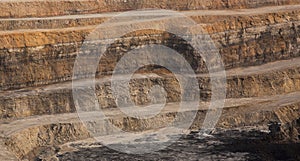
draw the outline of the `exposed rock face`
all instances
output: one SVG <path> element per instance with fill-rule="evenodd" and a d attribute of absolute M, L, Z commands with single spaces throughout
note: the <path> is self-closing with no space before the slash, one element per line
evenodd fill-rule
<path fill-rule="evenodd" d="M 1 90 L 14 89 L 23 87 L 44 85 L 69 80 L 71 81 L 76 52 L 80 51 L 81 43 L 88 34 L 94 27 L 81 27 L 77 29 L 70 28 L 64 29 L 39 30 L 35 31 L 29 30 L 21 32 L 6 33 L 2 34 L 0 56 L 3 57 L 1 69 Z M 294 9 L 294 11 L 284 12 L 280 12 L 276 14 L 268 14 L 268 16 L 257 14 L 249 16 L 233 16 L 225 17 L 222 22 L 217 16 L 215 23 L 209 23 L 204 27 L 211 36 L 219 49 L 224 62 L 226 69 L 261 64 L 296 57 L 299 55 L 299 32 L 300 28 L 299 23 L 299 12 Z M 175 38 L 170 34 L 157 31 L 147 31 L 128 35 L 128 37 L 117 41 L 108 49 L 107 56 L 103 58 L 100 64 L 99 69 L 100 74 L 111 74 L 116 63 L 125 53 L 139 46 L 150 44 L 161 44 L 172 48 L 186 56 L 197 73 L 206 72 L 205 64 L 200 58 L 183 39 Z M 197 14 L 191 17 L 200 23 L 206 23 Z M 99 22 L 95 21 L 96 25 Z"/>
<path fill-rule="evenodd" d="M 280 141 L 286 141 L 295 142 L 299 142 L 300 137 L 300 133 L 299 124 L 300 123 L 299 119 L 295 120 L 294 120 L 291 122 L 286 123 L 282 125 L 282 124 L 277 122 L 273 122 L 269 125 L 270 133 L 270 138 L 273 139 Z"/>
<path fill-rule="evenodd" d="M 72 15 L 92 13 L 111 12 L 123 11 L 139 9 L 148 8 L 158 8 L 174 10 L 188 10 L 211 9 L 225 9 L 248 8 L 259 7 L 273 5 L 287 5 L 298 4 L 298 0 L 283 0 L 279 1 L 269 0 L 260 1 L 248 0 L 228 0 L 224 1 L 214 0 L 210 1 L 202 0 L 185 0 L 179 1 L 157 0 L 93 0 L 84 0 L 86 1 L 77 0 L 73 1 L 69 0 L 56 1 L 58 0 L 50 1 L 23 1 L 19 2 L 16 0 L 11 1 L 5 1 L 1 2 L 1 10 L 3 11 L 0 16 L 1 17 L 39 17 L 65 15 Z"/>
<path fill-rule="evenodd" d="M 78 139 L 85 139 L 89 137 L 90 137 L 88 132 L 84 127 L 82 124 L 79 123 L 75 124 L 68 123 L 64 124 L 60 124 L 46 125 L 38 127 L 29 128 L 13 136 L 6 141 L 6 146 L 15 148 L 11 149 L 17 156 L 17 157 L 21 158 L 24 154 L 28 154 L 29 153 L 37 148 L 49 145 L 59 145 L 67 142 L 74 141 Z"/>
<path fill-rule="evenodd" d="M 131 0 L 55 1 L 0 1 L 0 8 L 0 61 L 0 140 L 0 160 L 15 160 L 20 159 L 39 160 L 98 160 L 100 154 L 115 154 L 116 152 L 105 148 L 98 142 L 86 143 L 93 136 L 77 115 L 72 90 L 72 79 L 82 85 L 82 92 L 90 79 L 72 78 L 75 61 L 85 39 L 99 24 L 117 14 L 111 12 L 145 8 L 157 8 L 179 10 L 199 24 L 211 37 L 219 51 L 226 69 L 227 81 L 225 107 L 211 139 L 199 140 L 195 134 L 190 134 L 167 149 L 144 157 L 151 160 L 167 159 L 176 160 L 183 158 L 196 159 L 200 157 L 214 159 L 254 160 L 299 159 L 299 155 L 290 154 L 279 156 L 268 155 L 275 149 L 264 152 L 255 157 L 252 148 L 262 149 L 269 146 L 281 147 L 279 143 L 299 143 L 300 93 L 300 4 L 298 0 L 267 1 L 239 0 L 214 1 L 198 0 L 166 1 Z M 205 60 L 182 38 L 168 32 L 153 30 L 143 30 L 127 34 L 120 38 L 115 38 L 99 63 L 96 75 L 95 96 L 107 118 L 103 119 L 104 124 L 111 123 L 122 130 L 132 132 L 141 132 L 166 127 L 172 120 L 184 118 L 195 111 L 196 117 L 189 130 L 199 130 L 209 109 L 210 100 L 212 96 L 210 79 Z M 197 76 L 200 92 L 199 110 L 178 112 L 182 92 L 179 82 L 172 73 L 163 67 L 147 66 L 137 71 L 132 78 L 129 85 L 131 98 L 134 103 L 141 106 L 159 102 L 149 97 L 150 89 L 157 84 L 165 89 L 167 105 L 157 116 L 149 119 L 138 119 L 127 116 L 118 109 L 111 87 L 111 76 L 117 62 L 128 52 L 151 44 L 164 45 L 177 51 L 190 63 Z M 104 156 L 108 159 L 124 159 L 139 160 L 141 156 L 134 156 L 117 153 L 116 158 Z M 104 136 L 115 132 L 104 125 L 94 131 Z M 241 143 L 242 151 L 230 146 L 229 156 L 224 153 L 224 146 Z M 219 150 L 219 154 L 213 154 L 206 151 L 201 146 Z M 97 122 L 89 121 L 86 125 L 96 128 Z M 192 144 L 193 150 L 183 150 L 181 146 L 188 147 Z M 100 45 L 94 42 L 87 42 L 93 46 Z M 198 149 L 205 155 L 199 157 Z M 299 145 L 290 144 L 297 150 Z M 120 74 L 120 78 L 125 76 Z M 175 154 L 182 151 L 179 155 Z"/>

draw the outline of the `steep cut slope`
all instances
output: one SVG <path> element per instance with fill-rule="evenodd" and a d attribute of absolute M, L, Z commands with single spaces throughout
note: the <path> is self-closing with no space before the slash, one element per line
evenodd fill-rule
<path fill-rule="evenodd" d="M 88 131 L 76 112 L 75 104 L 72 94 L 72 77 L 75 60 L 84 40 L 99 24 L 123 11 L 142 8 L 157 8 L 178 10 L 195 21 L 209 34 L 219 50 L 226 70 L 227 80 L 225 107 L 216 127 L 216 135 L 226 136 L 228 131 L 236 129 L 250 134 L 255 130 L 254 139 L 259 140 L 271 137 L 275 141 L 299 142 L 300 92 L 300 4 L 299 0 L 264 1 L 242 0 L 211 1 L 201 0 L 164 1 L 130 0 L 82 0 L 71 1 L 67 0 L 37 1 L 26 0 L 22 1 L 5 0 L 0 3 L 0 44 L 0 160 L 11 160 L 24 159 L 33 160 L 42 159 L 49 160 L 58 159 L 67 160 L 78 155 L 91 155 L 80 158 L 89 159 L 97 155 L 87 152 L 85 148 L 92 149 L 96 146 L 103 146 L 94 140 L 92 134 Z M 189 130 L 199 130 L 209 109 L 211 97 L 211 87 L 209 75 L 204 61 L 185 40 L 171 33 L 154 30 L 143 30 L 127 34 L 120 38 L 116 38 L 99 63 L 96 75 L 96 96 L 107 118 L 99 119 L 97 113 L 84 113 L 85 118 L 91 119 L 85 123 L 93 127 L 97 123 L 105 124 L 112 123 L 124 131 L 146 133 L 152 130 L 165 127 L 177 117 L 183 118 L 194 112 L 198 115 Z M 149 90 L 155 85 L 163 86 L 167 94 L 167 106 L 156 116 L 149 119 L 138 119 L 127 116 L 118 109 L 111 88 L 111 76 L 118 60 L 132 49 L 139 48 L 151 44 L 157 44 L 169 47 L 179 52 L 191 65 L 195 72 L 199 85 L 201 99 L 198 110 L 177 112 L 181 97 L 181 92 L 179 83 L 171 72 L 161 67 L 147 67 L 136 72 L 130 83 L 130 92 L 132 101 L 141 106 L 160 101 L 149 98 Z M 102 125 L 97 131 L 98 137 L 109 138 L 109 134 L 116 132 Z M 91 79 L 78 79 L 73 80 L 84 88 Z M 220 159 L 231 157 L 209 153 L 204 157 Z M 233 152 L 234 159 L 247 159 L 246 155 Z M 213 145 L 225 140 L 223 139 L 211 140 Z M 122 80 L 125 75 L 117 75 L 118 80 Z M 79 152 L 74 154 L 72 148 L 76 147 Z M 164 155 L 157 155 L 155 159 L 162 159 Z M 168 152 L 173 153 L 179 149 L 174 148 Z M 191 151 L 191 157 L 199 155 Z M 153 19 L 154 23 L 161 19 Z M 140 142 L 139 138 L 132 142 Z M 107 150 L 108 154 L 115 152 Z M 192 139 L 198 143 L 197 138 Z M 233 137 L 240 134 L 234 133 Z M 206 144 L 204 148 L 211 146 Z M 87 147 L 82 148 L 87 143 Z"/>

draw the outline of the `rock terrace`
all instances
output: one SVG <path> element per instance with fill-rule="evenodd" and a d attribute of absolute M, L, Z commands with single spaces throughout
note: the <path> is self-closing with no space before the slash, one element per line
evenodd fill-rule
<path fill-rule="evenodd" d="M 300 4 L 299 0 L 263 1 L 241 0 L 214 1 L 194 0 L 171 1 L 141 0 L 59 0 L 48 1 L 14 0 L 2 0 L 0 4 L 0 150 L 0 160 L 144 160 L 274 160 L 299 160 L 300 120 Z M 107 118 L 100 121 L 106 123 L 111 122 L 124 130 L 132 132 L 143 132 L 164 127 L 177 116 L 183 117 L 192 112 L 196 112 L 196 117 L 187 134 L 167 148 L 145 156 L 125 154 L 108 148 L 96 141 L 78 117 L 72 93 L 72 81 L 74 63 L 85 38 L 101 23 L 122 12 L 141 8 L 156 8 L 176 10 L 197 22 L 211 37 L 219 51 L 226 70 L 227 79 L 225 107 L 213 133 L 209 136 L 201 139 L 198 135 L 209 106 L 212 95 L 211 82 L 205 62 L 185 40 L 173 34 L 164 31 L 150 30 L 137 31 L 115 39 L 100 61 L 96 74 L 95 94 Z M 180 85 L 174 75 L 169 71 L 161 67 L 152 66 L 141 69 L 135 73 L 130 82 L 130 92 L 132 101 L 139 105 L 146 105 L 153 101 L 148 96 L 150 89 L 155 85 L 163 86 L 167 94 L 167 105 L 155 118 L 139 120 L 127 116 L 118 109 L 111 88 L 111 76 L 118 60 L 131 50 L 153 44 L 164 45 L 177 51 L 190 63 L 195 72 L 199 86 L 201 99 L 198 110 L 177 112 L 181 96 Z M 111 131 L 106 126 L 97 131 L 104 139 Z M 76 78 L 75 82 L 85 87 L 92 80 Z M 98 117 L 87 112 L 86 117 L 92 119 Z M 167 139 L 172 140 L 172 135 L 165 134 Z M 133 143 L 140 144 L 141 140 L 136 139 Z M 125 75 L 118 75 L 120 82 Z M 88 42 L 93 46 L 98 43 Z"/>

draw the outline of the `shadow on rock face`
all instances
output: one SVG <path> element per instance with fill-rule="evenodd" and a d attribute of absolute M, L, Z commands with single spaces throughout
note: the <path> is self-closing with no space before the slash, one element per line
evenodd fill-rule
<path fill-rule="evenodd" d="M 181 139 L 175 142 L 170 146 L 165 149 L 152 153 L 141 155 L 134 155 L 122 153 L 105 147 L 81 147 L 78 145 L 72 145 L 78 149 L 78 151 L 68 152 L 58 155 L 59 160 L 97 160 L 101 161 L 110 160 L 271 160 L 300 160 L 300 143 L 276 143 L 269 139 L 266 132 L 254 131 L 226 130 L 228 131 L 222 131 L 216 132 L 213 136 L 202 139 L 199 139 L 197 133 L 192 133 L 188 135 L 181 137 Z"/>

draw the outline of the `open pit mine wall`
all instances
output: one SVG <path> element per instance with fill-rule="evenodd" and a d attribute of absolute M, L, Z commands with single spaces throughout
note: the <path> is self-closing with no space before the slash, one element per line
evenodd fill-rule
<path fill-rule="evenodd" d="M 36 157 L 36 155 L 45 150 L 50 149 L 56 149 L 60 145 L 78 140 L 86 139 L 92 137 L 91 135 L 84 125 L 79 120 L 71 122 L 54 122 L 49 121 L 43 124 L 39 124 L 35 126 L 26 125 L 22 120 L 19 124 L 29 126 L 27 127 L 20 127 L 7 137 L 5 139 L 6 146 L 19 158 Z M 296 131 L 300 123 L 292 120 L 299 117 L 298 109 L 299 111 L 300 104 L 298 103 L 272 110 L 259 110 L 260 107 L 256 107 L 251 104 L 229 108 L 225 108 L 217 126 L 226 128 L 233 127 L 251 126 L 264 125 L 268 124 L 270 120 L 276 120 L 276 121 L 288 124 L 283 124 L 283 134 L 279 133 L 278 137 L 285 137 L 283 136 L 293 137 L 289 134 L 297 135 L 293 139 L 298 137 L 298 132 Z M 142 120 L 129 117 L 122 117 L 112 118 L 107 121 L 126 131 L 142 131 L 160 127 L 164 127 L 169 124 L 170 120 L 178 119 L 185 116 L 188 112 L 178 113 L 173 111 L 168 113 L 162 113 L 155 117 L 150 119 L 142 119 Z M 191 129 L 199 129 L 205 117 L 206 111 L 199 110 L 192 126 Z M 108 134 L 112 132 L 110 128 L 102 127 L 104 128 L 96 129 L 103 135 Z M 87 122 L 88 125 L 98 127 L 100 126 L 95 126 L 94 122 Z M 241 112 L 242 110 L 256 109 L 248 112 Z M 59 114 L 57 117 L 53 116 L 54 118 L 58 118 Z M 31 121 L 30 120 L 23 120 L 25 121 Z M 289 125 L 290 121 L 292 125 Z M 18 126 L 17 124 L 12 126 Z"/>
<path fill-rule="evenodd" d="M 53 16 L 66 15 L 85 14 L 109 12 L 116 12 L 132 10 L 147 8 L 156 8 L 174 10 L 190 10 L 213 9 L 231 9 L 254 8 L 263 6 L 290 5 L 296 4 L 300 1 L 296 0 L 179 0 L 181 1 L 175 0 L 109 0 L 53 0 L 49 1 L 29 0 L 4 0 L 0 2 L 0 11 L 1 9 L 0 17 L 4 18 L 23 17 L 40 17 Z"/>
<path fill-rule="evenodd" d="M 47 30 L 3 31 L 1 32 L 0 47 L 0 90 L 6 90 L 45 85 L 72 80 L 73 68 L 76 57 L 85 38 L 94 28 L 92 25 L 87 27 L 69 28 L 62 28 Z M 299 56 L 300 30 L 299 11 L 291 11 L 260 15 L 244 16 L 239 15 L 233 16 L 211 16 L 210 20 L 204 16 L 191 16 L 197 23 L 204 23 L 203 28 L 207 31 L 218 48 L 226 69 L 256 65 L 258 65 L 279 60 L 287 59 Z M 111 74 L 118 60 L 127 52 L 135 48 L 149 44 L 159 44 L 167 46 L 174 49 L 183 55 L 189 62 L 196 73 L 207 73 L 206 64 L 187 42 L 182 39 L 171 34 L 160 31 L 139 31 L 115 40 L 115 43 L 110 46 L 104 56 L 100 61 L 97 73 L 98 77 Z M 44 24 L 45 28 L 49 24 Z M 212 22 L 213 17 L 216 21 Z"/>
<path fill-rule="evenodd" d="M 62 144 L 92 137 L 84 125 L 78 120 L 72 96 L 72 88 L 71 84 L 73 68 L 77 53 L 88 34 L 94 29 L 97 24 L 106 20 L 109 16 L 101 18 L 61 18 L 16 20 L 7 19 L 0 22 L 0 91 L 0 118 L 2 122 L 0 130 L 4 145 L 15 155 L 19 158 L 33 158 L 42 151 L 53 149 Z M 299 11 L 293 9 L 271 13 L 256 13 L 255 9 L 252 14 L 206 15 L 190 15 L 199 24 L 209 33 L 219 50 L 228 73 L 227 78 L 227 102 L 235 102 L 225 107 L 217 126 L 226 128 L 250 126 L 266 126 L 271 120 L 282 123 L 280 137 L 290 137 L 299 141 L 299 93 L 289 93 L 300 90 L 300 68 L 295 60 L 299 60 L 300 27 L 299 20 Z M 121 11 L 145 7 L 155 7 L 180 10 L 249 8 L 253 7 L 299 3 L 299 0 L 258 1 L 254 0 L 226 1 L 184 1 L 108 1 L 42 1 L 38 3 L 33 1 L 22 2 L 4 1 L 0 2 L 1 17 L 17 18 L 22 17 L 41 17 L 74 14 L 96 13 L 112 11 Z M 187 58 L 193 68 L 197 72 L 202 99 L 210 100 L 210 81 L 206 74 L 205 63 L 185 41 L 169 33 L 148 30 L 131 33 L 116 41 L 108 49 L 106 55 L 99 64 L 97 76 L 100 80 L 96 86 L 96 94 L 99 100 L 101 107 L 108 111 L 114 111 L 116 106 L 110 87 L 110 81 L 105 80 L 112 72 L 117 62 L 124 54 L 132 49 L 151 44 L 160 44 L 173 48 Z M 150 100 L 147 96 L 151 87 L 156 84 L 161 85 L 166 89 L 168 102 L 178 102 L 180 98 L 179 84 L 172 74 L 161 68 L 155 68 L 153 77 L 138 77 L 131 80 L 130 89 L 132 100 L 138 104 L 147 104 Z M 109 120 L 122 129 L 130 131 L 139 131 L 162 127 L 179 114 L 171 110 L 152 119 L 140 120 L 128 117 L 114 116 Z M 205 117 L 206 110 L 199 110 L 191 129 L 199 129 Z M 266 70 L 263 65 L 274 62 L 270 70 Z M 108 133 L 109 129 L 103 128 L 102 134 Z M 251 66 L 258 67 L 253 71 L 247 69 Z M 188 112 L 178 113 L 183 117 Z M 244 98 L 258 96 L 260 98 Z M 245 71 L 240 67 L 247 67 Z"/>
<path fill-rule="evenodd" d="M 26 87 L 39 87 L 33 91 L 22 90 L 15 96 L 5 94 L 1 99 L 1 114 L 1 118 L 16 118 L 41 114 L 45 113 L 49 114 L 71 112 L 75 112 L 71 85 L 58 87 L 50 85 L 72 80 L 73 68 L 77 53 L 80 49 L 83 39 L 94 29 L 93 25 L 88 27 L 66 28 L 47 30 L 36 30 L 21 32 L 1 32 L 0 55 L 1 60 L 0 75 L 0 90 L 20 89 Z M 259 65 L 274 61 L 299 57 L 300 28 L 299 19 L 299 11 L 286 11 L 261 15 L 209 16 L 191 16 L 197 22 L 204 22 L 203 27 L 211 36 L 219 50 L 227 70 L 238 67 Z M 205 64 L 193 49 L 182 39 L 171 34 L 160 31 L 147 30 L 131 33 L 115 41 L 108 49 L 104 57 L 100 60 L 97 77 L 101 79 L 111 74 L 118 60 L 127 52 L 135 48 L 149 44 L 161 44 L 174 49 L 186 57 L 197 74 L 207 73 Z M 279 94 L 300 90 L 300 78 L 294 76 L 300 71 L 299 67 L 291 67 L 265 73 L 227 75 L 227 98 L 252 97 Z M 152 78 L 135 79 L 131 80 L 131 95 L 134 103 L 141 104 L 150 102 L 150 98 L 146 97 L 153 85 L 163 85 L 168 95 L 167 102 L 176 102 L 180 100 L 180 90 L 178 82 L 173 76 L 168 73 L 160 77 L 156 76 Z M 116 107 L 110 86 L 110 81 L 104 81 L 96 86 L 96 92 L 102 108 Z M 211 96 L 210 81 L 207 75 L 198 76 L 201 100 L 209 100 Z M 164 73 L 164 69 L 155 69 L 157 73 Z M 137 89 L 141 86 L 145 87 L 142 92 Z M 50 86 L 40 90 L 39 88 L 46 85 Z M 44 23 L 44 28 L 49 24 Z M 29 21 L 28 25 L 34 24 Z M 15 28 L 20 27 L 16 24 Z"/>

